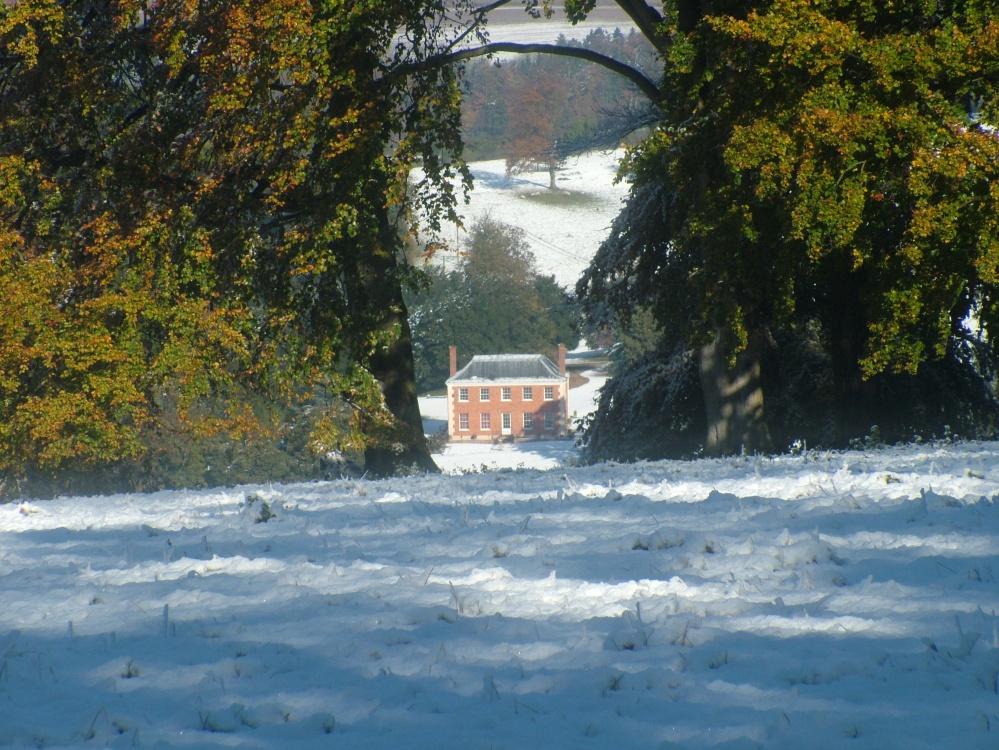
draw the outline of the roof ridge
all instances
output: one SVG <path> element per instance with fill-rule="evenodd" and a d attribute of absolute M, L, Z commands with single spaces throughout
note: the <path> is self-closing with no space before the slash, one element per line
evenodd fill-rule
<path fill-rule="evenodd" d="M 495 359 L 512 359 L 516 358 L 523 359 L 534 359 L 545 358 L 545 355 L 541 354 L 486 354 L 484 355 L 473 355 L 472 360 L 478 359 L 482 360 Z"/>
<path fill-rule="evenodd" d="M 547 355 L 535 353 L 514 353 L 506 354 L 473 355 L 470 361 L 446 382 L 470 380 L 486 381 L 491 380 L 513 381 L 518 380 L 560 380 L 566 377 L 559 372 L 558 367 Z"/>

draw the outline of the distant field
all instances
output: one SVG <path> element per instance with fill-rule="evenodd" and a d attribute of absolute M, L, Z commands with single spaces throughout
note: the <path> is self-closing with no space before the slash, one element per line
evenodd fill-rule
<path fill-rule="evenodd" d="M 521 5 L 512 5 L 491 11 L 492 24 L 518 24 L 531 23 L 535 24 L 550 23 L 567 23 L 561 5 L 558 6 L 553 19 L 534 19 L 527 13 Z M 631 25 L 631 21 L 618 5 L 612 3 L 607 3 L 603 6 L 596 7 L 588 16 L 587 23 L 625 24 Z"/>
<path fill-rule="evenodd" d="M 475 180 L 470 204 L 459 209 L 466 228 L 485 215 L 523 229 L 541 273 L 554 275 L 562 286 L 572 289 L 607 234 L 627 192 L 627 185 L 614 182 L 621 152 L 593 152 L 568 159 L 558 175 L 558 191 L 547 191 L 547 172 L 529 172 L 507 177 L 503 160 L 482 161 L 471 164 Z M 520 3 L 497 9 L 490 14 L 489 32 L 491 40 L 538 43 L 555 42 L 560 35 L 580 39 L 597 28 L 630 30 L 635 26 L 617 5 L 605 2 L 596 8 L 583 23 L 572 26 L 559 9 L 553 19 L 531 18 Z M 444 241 L 460 246 L 465 232 L 454 226 L 445 231 Z M 446 264 L 455 262 L 449 253 L 441 253 L 437 260 Z"/>
<path fill-rule="evenodd" d="M 590 31 L 601 27 L 609 31 L 620 27 L 624 32 L 635 26 L 617 5 L 610 4 L 606 7 L 597 7 L 589 16 L 586 21 L 574 26 L 566 20 L 560 9 L 552 19 L 534 19 L 527 14 L 521 5 L 496 9 L 490 16 L 489 32 L 492 41 L 509 41 L 527 43 L 553 42 L 561 35 L 571 38 L 584 38 Z"/>
<path fill-rule="evenodd" d="M 548 176 L 547 171 L 527 172 L 507 177 L 502 159 L 471 163 L 474 182 L 469 204 L 459 207 L 466 229 L 485 216 L 521 228 L 541 273 L 554 276 L 560 285 L 572 290 L 609 231 L 611 224 L 620 211 L 629 186 L 614 180 L 622 151 L 609 152 L 592 152 L 569 159 L 559 174 L 557 192 L 547 190 Z M 452 226 L 444 231 L 444 239 L 450 244 L 463 242 L 465 231 Z M 446 265 L 457 262 L 454 254 L 447 251 L 437 254 L 437 261 Z"/>
<path fill-rule="evenodd" d="M 566 190 L 550 190 L 546 188 L 529 192 L 524 192 L 520 194 L 521 199 L 539 203 L 543 205 L 562 208 L 583 208 L 587 206 L 598 205 L 602 202 L 602 198 L 591 194 Z"/>

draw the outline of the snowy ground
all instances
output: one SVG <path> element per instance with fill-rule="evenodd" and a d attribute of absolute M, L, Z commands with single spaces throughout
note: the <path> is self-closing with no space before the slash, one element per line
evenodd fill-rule
<path fill-rule="evenodd" d="M 64 499 L 0 505 L 0 747 L 482 748 L 735 748 L 996 749 L 999 740 L 999 444 L 946 445 L 781 457 L 565 468 L 574 455 L 571 440 L 504 447 L 453 446 L 437 457 L 447 476 Z M 483 210 L 526 229 L 543 269 L 571 287 L 610 225 L 625 187 L 611 187 L 614 162 L 583 159 L 563 176 L 563 188 L 609 198 L 607 212 L 550 209 L 529 194 L 546 183 L 542 174 L 505 181 L 500 162 L 474 165 L 478 186 L 467 216 Z M 597 376 L 570 395 L 570 410 L 584 414 L 602 380 Z M 429 423 L 443 419 L 443 399 L 422 401 Z"/>
<path fill-rule="evenodd" d="M 583 39 L 591 31 L 601 28 L 609 32 L 619 29 L 626 34 L 636 27 L 617 5 L 609 4 L 596 8 L 590 12 L 586 20 L 574 25 L 568 22 L 561 11 L 562 5 L 558 3 L 554 17 L 550 19 L 532 19 L 524 10 L 522 5 L 509 6 L 493 10 L 489 16 L 488 32 L 492 41 L 511 41 L 525 43 L 555 43 L 560 35 L 570 38 Z"/>
<path fill-rule="evenodd" d="M 0 506 L 0 747 L 469 748 L 999 748 L 999 444 L 970 444 L 796 456 L 522 471 L 37 501 Z"/>
<path fill-rule="evenodd" d="M 475 184 L 470 204 L 460 210 L 466 229 L 484 215 L 522 229 L 541 273 L 554 276 L 562 286 L 572 289 L 610 229 L 611 223 L 620 211 L 628 185 L 614 182 L 623 150 L 593 152 L 568 159 L 558 174 L 556 195 L 548 189 L 549 177 L 547 171 L 521 173 L 510 178 L 506 176 L 504 159 L 470 164 Z M 591 31 L 601 27 L 611 33 L 616 27 L 627 33 L 635 26 L 616 5 L 602 6 L 593 10 L 586 21 L 574 26 L 566 21 L 558 3 L 553 19 L 531 19 L 520 5 L 496 9 L 490 15 L 489 33 L 492 41 L 541 42 L 554 43 L 560 35 L 581 40 Z M 453 226 L 445 230 L 443 239 L 462 251 L 465 232 Z M 454 253 L 439 253 L 435 261 L 446 264 L 456 262 Z"/>
<path fill-rule="evenodd" d="M 522 229 L 539 271 L 546 275 L 553 275 L 562 286 L 572 289 L 600 245 L 609 233 L 611 224 L 621 210 L 628 186 L 624 183 L 614 183 L 622 151 L 591 152 L 568 160 L 559 174 L 557 196 L 548 189 L 548 172 L 529 172 L 507 177 L 503 159 L 471 163 L 474 182 L 469 204 L 460 207 L 465 228 L 471 228 L 476 220 L 488 215 L 493 219 Z M 466 232 L 452 225 L 444 231 L 444 240 L 462 250 Z M 456 263 L 454 252 L 439 252 L 434 260 L 445 265 Z"/>

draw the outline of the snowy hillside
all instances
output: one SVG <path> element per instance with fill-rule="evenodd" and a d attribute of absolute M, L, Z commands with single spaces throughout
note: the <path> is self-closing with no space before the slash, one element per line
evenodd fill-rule
<path fill-rule="evenodd" d="M 0 506 L 0 747 L 471 748 L 930 748 L 995 749 L 999 739 L 999 444 L 969 444 L 831 454 L 491 473 L 40 501 Z"/>
<path fill-rule="evenodd" d="M 944 444 L 855 452 L 575 467 L 572 441 L 450 446 L 436 459 L 449 475 L 31 501 L 0 505 L 0 748 L 355 748 L 367 750 L 601 750 L 778 748 L 820 750 L 996 750 L 999 746 L 999 443 Z M 617 154 L 593 154 L 568 163 L 557 195 L 546 192 L 547 174 L 505 177 L 502 162 L 475 163 L 476 186 L 465 224 L 484 214 L 525 229 L 540 270 L 572 288 L 619 210 L 627 186 L 612 184 Z M 570 410 L 580 416 L 592 408 L 602 376 L 589 372 L 590 382 L 570 393 Z M 420 399 L 430 430 L 447 415 L 442 399 Z M 536 40 L 515 28 L 513 39 Z"/>
<path fill-rule="evenodd" d="M 470 228 L 476 220 L 488 215 L 493 219 L 522 229 L 540 273 L 554 276 L 563 287 L 572 289 L 600 245 L 609 233 L 611 224 L 621 210 L 628 187 L 626 183 L 614 183 L 622 150 L 608 152 L 592 152 L 569 159 L 559 174 L 557 191 L 548 190 L 548 172 L 529 172 L 506 177 L 504 160 L 478 161 L 470 165 L 475 180 L 469 204 L 460 207 L 465 228 Z M 451 225 L 444 232 L 444 240 L 464 251 L 465 232 Z M 439 252 L 434 260 L 445 265 L 456 263 L 454 253 Z"/>
<path fill-rule="evenodd" d="M 558 174 L 556 192 L 548 189 L 549 176 L 545 169 L 506 177 L 504 159 L 469 164 L 475 181 L 469 204 L 459 209 L 466 229 L 483 216 L 523 229 L 540 273 L 554 276 L 563 287 L 572 289 L 610 229 L 610 225 L 620 211 L 627 192 L 627 184 L 614 182 L 623 150 L 592 152 L 569 158 Z M 491 40 L 527 43 L 555 43 L 560 35 L 581 40 L 595 29 L 631 31 L 635 26 L 617 6 L 600 7 L 592 11 L 586 21 L 573 25 L 566 21 L 558 4 L 553 19 L 531 19 L 520 5 L 495 9 L 490 15 L 489 32 Z M 443 239 L 459 251 L 463 250 L 464 231 L 452 225 L 445 230 Z M 439 253 L 435 260 L 445 264 L 457 262 L 455 254 Z M 420 170 L 415 170 L 414 181 L 420 181 Z"/>
<path fill-rule="evenodd" d="M 620 28 L 625 34 L 635 28 L 634 24 L 615 4 L 594 8 L 588 15 L 587 20 L 574 25 L 565 19 L 561 4 L 555 6 L 555 15 L 550 19 L 533 19 L 525 11 L 522 5 L 509 6 L 495 9 L 490 14 L 488 28 L 491 41 L 511 41 L 523 43 L 555 43 L 560 35 L 570 38 L 582 39 L 590 32 L 599 28 L 609 31 Z"/>

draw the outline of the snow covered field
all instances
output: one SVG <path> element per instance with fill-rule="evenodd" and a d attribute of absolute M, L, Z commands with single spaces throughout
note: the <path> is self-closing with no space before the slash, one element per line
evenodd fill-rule
<path fill-rule="evenodd" d="M 999 444 L 966 444 L 856 452 L 489 473 L 36 501 L 0 506 L 0 747 L 469 748 L 999 748 Z"/>
<path fill-rule="evenodd" d="M 536 258 L 538 271 L 546 275 L 553 275 L 562 286 L 572 289 L 610 229 L 611 223 L 620 211 L 628 185 L 614 182 L 623 150 L 589 153 L 569 158 L 558 174 L 557 191 L 550 191 L 548 171 L 520 173 L 510 178 L 506 176 L 504 159 L 470 163 L 475 185 L 470 204 L 460 209 L 466 229 L 483 216 L 523 229 L 529 246 Z M 597 27 L 611 32 L 617 27 L 627 34 L 635 26 L 616 5 L 596 8 L 585 21 L 574 26 L 566 21 L 558 4 L 553 19 L 531 19 L 520 5 L 495 9 L 490 15 L 489 32 L 491 40 L 527 43 L 554 43 L 560 35 L 581 40 Z M 453 226 L 444 232 L 444 239 L 463 251 L 464 232 Z M 435 260 L 446 264 L 456 262 L 453 254 L 439 253 Z"/>
<path fill-rule="evenodd" d="M 502 446 L 450 445 L 437 460 L 452 475 L 34 501 L 0 506 L 0 747 L 512 749 L 747 748 L 995 750 L 999 743 L 999 443 L 923 446 L 873 451 L 567 468 L 574 455 L 571 440 Z M 524 228 L 542 269 L 572 287 L 606 232 L 626 191 L 612 184 L 616 155 L 599 153 L 571 162 L 560 180 L 567 198 L 560 208 L 544 203 L 545 174 L 504 177 L 502 161 L 472 165 L 478 181 L 466 223 L 483 213 Z M 598 375 L 570 394 L 570 410 L 586 414 L 602 380 Z M 443 399 L 420 399 L 429 427 L 444 420 Z"/>
<path fill-rule="evenodd" d="M 474 179 L 474 187 L 469 196 L 470 202 L 458 208 L 465 228 L 445 224 L 441 239 L 453 249 L 437 253 L 432 261 L 446 265 L 458 262 L 454 251 L 463 252 L 466 232 L 477 220 L 487 217 L 522 229 L 540 273 L 554 276 L 563 287 L 572 289 L 607 235 L 628 194 L 628 184 L 615 182 L 623 148 L 610 151 L 595 151 L 568 158 L 558 174 L 556 191 L 549 190 L 549 176 L 546 170 L 521 173 L 507 177 L 504 159 L 474 162 L 469 165 Z M 596 28 L 630 30 L 633 26 L 617 7 L 598 9 L 589 20 L 574 27 L 563 19 L 530 19 L 520 6 L 497 9 L 489 28 L 493 41 L 555 42 L 559 35 L 580 39 Z M 417 168 L 412 176 L 417 183 L 423 176 Z"/>
<path fill-rule="evenodd" d="M 476 220 L 488 215 L 493 219 L 523 229 L 529 247 L 535 257 L 537 269 L 544 275 L 553 275 L 562 286 L 572 289 L 602 242 L 609 233 L 611 224 L 620 211 L 628 188 L 627 184 L 614 182 L 622 150 L 609 152 L 592 152 L 570 159 L 559 173 L 557 195 L 548 189 L 548 173 L 543 171 L 523 173 L 507 178 L 504 160 L 475 162 L 470 165 L 474 179 L 474 188 L 470 195 L 470 204 L 459 207 L 465 227 L 470 228 Z M 444 233 L 444 239 L 464 251 L 465 232 L 452 225 Z M 447 265 L 457 262 L 453 252 L 438 252 L 434 261 Z"/>
<path fill-rule="evenodd" d="M 554 43 L 561 34 L 569 38 L 583 39 L 591 31 L 602 28 L 610 33 L 619 28 L 624 34 L 635 28 L 634 24 L 617 6 L 612 4 L 595 8 L 588 16 L 587 20 L 574 25 L 566 20 L 559 4 L 554 17 L 550 19 L 532 19 L 524 10 L 522 5 L 509 6 L 493 10 L 490 14 L 488 28 L 491 41 L 510 41 L 524 43 Z"/>

